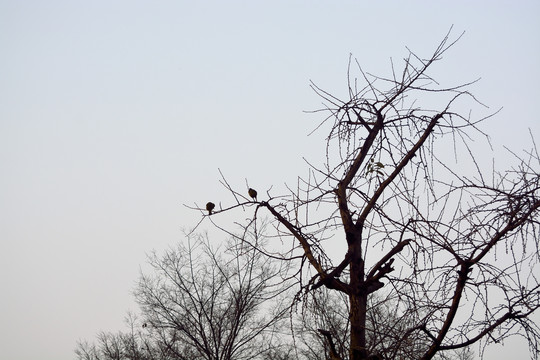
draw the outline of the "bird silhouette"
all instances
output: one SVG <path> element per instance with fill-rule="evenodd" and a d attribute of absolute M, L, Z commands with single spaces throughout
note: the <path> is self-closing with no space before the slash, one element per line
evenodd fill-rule
<path fill-rule="evenodd" d="M 212 210 L 215 208 L 215 204 L 211 202 L 208 202 L 206 205 L 206 210 L 208 210 L 210 216 L 212 214 Z"/>
<path fill-rule="evenodd" d="M 256 202 L 257 198 L 257 191 L 251 188 L 249 188 L 248 191 L 249 196 L 255 200 Z"/>

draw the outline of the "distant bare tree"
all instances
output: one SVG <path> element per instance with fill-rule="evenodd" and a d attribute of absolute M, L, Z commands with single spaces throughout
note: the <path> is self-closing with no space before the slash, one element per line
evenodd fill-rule
<path fill-rule="evenodd" d="M 267 359 L 287 359 L 292 347 L 284 341 L 282 328 L 289 328 L 282 323 L 288 319 L 288 307 L 282 303 L 282 295 L 288 291 L 289 280 L 282 278 L 280 274 L 288 272 L 272 259 L 264 256 L 246 243 L 232 241 L 214 249 L 205 237 L 190 235 L 186 246 L 182 245 L 166 251 L 162 257 L 154 253 L 148 259 L 154 272 L 142 275 L 135 292 L 142 313 L 140 320 L 130 316 L 128 323 L 131 331 L 116 333 L 99 333 L 96 344 L 81 342 L 77 345 L 76 354 L 80 360 L 109 360 L 162 359 L 192 360 L 197 359 L 218 360 Z M 250 241 L 256 244 L 260 239 Z"/>
<path fill-rule="evenodd" d="M 246 243 L 230 242 L 227 248 L 213 249 L 209 243 L 200 239 L 194 245 L 180 246 L 174 250 L 168 251 L 161 258 L 154 255 L 150 258 L 150 264 L 156 272 L 151 276 L 143 276 L 135 294 L 149 327 L 162 342 L 172 349 L 176 344 L 189 345 L 197 358 L 210 360 L 219 359 L 254 359 L 259 358 L 274 348 L 276 343 L 270 339 L 279 340 L 275 328 L 287 313 L 287 309 L 281 306 L 281 294 L 287 290 L 287 280 L 281 277 L 281 273 L 288 273 L 283 268 L 277 267 L 272 259 L 264 256 L 253 247 L 248 247 Z M 260 237 L 253 237 L 254 244 L 260 241 Z"/>
<path fill-rule="evenodd" d="M 530 317 L 540 306 L 539 259 L 540 158 L 535 148 L 522 156 L 515 156 L 515 165 L 500 171 L 478 158 L 476 136 L 485 136 L 478 126 L 489 117 L 473 120 L 462 107 L 480 103 L 468 90 L 468 84 L 442 88 L 428 73 L 453 44 L 447 36 L 426 60 L 410 52 L 399 71 L 392 63 L 392 73 L 388 77 L 373 76 L 358 67 L 359 79 L 352 77 L 353 66 L 349 66 L 348 91 L 344 98 L 335 96 L 313 84 L 314 91 L 324 99 L 326 116 L 316 129 L 327 129 L 326 156 L 322 165 L 310 164 L 309 176 L 299 178 L 297 186 L 286 194 L 274 195 L 272 189 L 265 191 L 258 189 L 257 199 L 251 197 L 247 190 L 235 190 L 224 176 L 221 180 L 232 196 L 234 203 L 222 205 L 211 215 L 203 215 L 222 229 L 232 232 L 216 222 L 221 214 L 251 206 L 255 211 L 245 228 L 257 226 L 260 217 L 267 214 L 273 218 L 274 239 L 265 246 L 250 244 L 261 252 L 290 264 L 298 273 L 298 281 L 304 294 L 315 293 L 323 287 L 344 294 L 348 300 L 348 354 L 340 356 L 349 360 L 398 358 L 428 360 L 476 344 L 486 345 L 518 333 L 527 340 L 533 357 L 539 355 L 540 328 Z M 401 321 L 394 327 L 370 327 L 369 316 L 379 316 L 370 299 L 375 293 L 395 306 L 391 316 Z M 345 249 L 338 257 L 334 253 L 335 249 Z M 332 339 L 331 332 L 320 335 Z"/>
<path fill-rule="evenodd" d="M 90 343 L 87 341 L 82 341 L 78 343 L 75 352 L 79 360 L 126 360 L 167 359 L 166 348 L 163 348 L 152 342 L 142 327 L 140 327 L 140 323 L 135 315 L 130 313 L 126 318 L 125 321 L 128 326 L 129 331 L 115 333 L 102 331 L 97 336 L 96 343 Z M 188 360 L 187 357 L 182 359 Z"/>

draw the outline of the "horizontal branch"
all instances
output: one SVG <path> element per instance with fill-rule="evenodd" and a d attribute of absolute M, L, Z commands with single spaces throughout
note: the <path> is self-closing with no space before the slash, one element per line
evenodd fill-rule
<path fill-rule="evenodd" d="M 462 343 L 451 345 L 440 346 L 439 349 L 442 350 L 449 350 L 461 348 L 471 345 L 480 340 L 485 336 L 493 331 L 498 327 L 508 320 L 512 319 L 516 319 L 525 318 L 531 314 L 521 314 L 518 312 L 507 312 L 501 317 L 499 319 L 483 330 L 476 336 Z"/>

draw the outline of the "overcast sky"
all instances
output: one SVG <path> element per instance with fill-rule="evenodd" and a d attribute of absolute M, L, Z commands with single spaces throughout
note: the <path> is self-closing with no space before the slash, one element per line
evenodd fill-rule
<path fill-rule="evenodd" d="M 398 60 L 407 55 L 406 46 L 426 58 L 453 24 L 453 35 L 466 34 L 434 70 L 447 85 L 483 78 L 473 89 L 478 98 L 493 109 L 504 108 L 486 127 L 496 148 L 505 144 L 517 151 L 528 144 L 528 127 L 539 141 L 538 101 L 540 97 L 540 2 L 536 1 L 312 1 L 156 1 L 0 0 L 0 358 L 14 360 L 67 360 L 72 358 L 77 339 L 93 339 L 99 330 L 122 330 L 126 310 L 137 310 L 131 293 L 147 254 L 154 249 L 159 251 L 182 240 L 182 229 L 195 225 L 201 215 L 181 205 L 223 200 L 227 193 L 219 184 L 218 166 L 238 189 L 245 186 L 245 178 L 259 190 L 289 182 L 304 174 L 302 156 L 313 159 L 322 151 L 321 135 L 306 136 L 322 118 L 302 112 L 320 107 L 320 100 L 309 88 L 310 79 L 332 93 L 344 94 L 349 53 L 353 54 L 368 72 L 389 75 L 390 57 Z M 494 346 L 488 359 L 521 358 L 508 346 Z"/>

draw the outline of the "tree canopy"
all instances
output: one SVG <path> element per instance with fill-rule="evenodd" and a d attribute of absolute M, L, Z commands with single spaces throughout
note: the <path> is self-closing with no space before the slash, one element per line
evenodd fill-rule
<path fill-rule="evenodd" d="M 410 51 L 400 67 L 393 63 L 389 76 L 372 75 L 351 58 L 346 97 L 337 96 L 313 83 L 311 88 L 324 100 L 324 108 L 313 113 L 326 115 L 314 130 L 326 132 L 326 155 L 321 164 L 308 160 L 308 176 L 299 176 L 297 186 L 282 194 L 272 189 L 258 189 L 257 200 L 245 190 L 233 188 L 224 176 L 222 181 L 232 200 L 208 219 L 231 235 L 233 232 L 211 220 L 235 209 L 249 207 L 254 212 L 243 228 L 257 227 L 259 219 L 271 218 L 273 231 L 266 246 L 250 243 L 258 251 L 288 263 L 297 278 L 300 294 L 313 297 L 322 287 L 345 295 L 348 302 L 349 339 L 347 351 L 330 350 L 330 358 L 356 360 L 374 358 L 430 359 L 477 343 L 483 346 L 518 333 L 528 340 L 532 356 L 538 356 L 539 326 L 529 317 L 540 307 L 539 259 L 539 156 L 534 144 L 523 156 L 512 153 L 515 161 L 502 169 L 486 161 L 475 140 L 484 139 L 489 151 L 489 138 L 481 126 L 498 112 L 475 117 L 470 107 L 486 108 L 469 90 L 474 81 L 445 87 L 439 84 L 429 73 L 455 43 L 448 34 L 429 57 L 424 58 Z M 373 296 L 391 303 L 401 324 L 399 328 L 383 326 L 384 318 L 379 319 L 379 327 L 368 321 Z M 326 329 L 321 330 L 330 343 L 337 335 Z M 414 351 L 411 355 L 403 351 L 408 343 L 414 343 Z M 337 247 L 344 250 L 338 257 L 333 253 Z"/>

